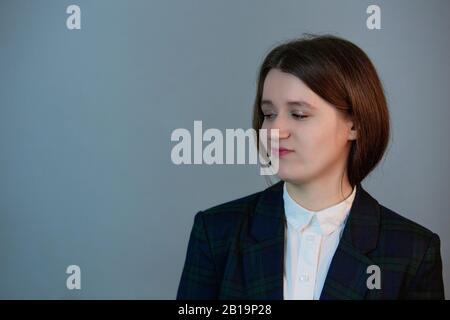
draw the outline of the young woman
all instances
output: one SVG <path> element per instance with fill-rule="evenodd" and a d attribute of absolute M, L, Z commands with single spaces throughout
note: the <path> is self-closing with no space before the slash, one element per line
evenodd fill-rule
<path fill-rule="evenodd" d="M 440 239 L 438 235 L 383 206 L 361 187 L 361 182 L 376 166 L 382 158 L 389 141 L 389 114 L 381 82 L 373 65 L 367 55 L 352 42 L 330 35 L 308 36 L 279 45 L 270 52 L 261 65 L 253 114 L 253 129 L 278 129 L 279 148 L 273 150 L 279 157 L 279 182 L 260 192 L 198 212 L 195 217 L 176 299 L 444 299 Z"/>

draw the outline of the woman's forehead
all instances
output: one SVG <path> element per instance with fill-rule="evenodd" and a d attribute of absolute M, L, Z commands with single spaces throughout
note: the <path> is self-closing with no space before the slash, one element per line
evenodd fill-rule
<path fill-rule="evenodd" d="M 261 105 L 276 106 L 278 104 L 282 104 L 288 106 L 297 106 L 313 108 L 318 102 L 318 96 L 300 79 L 292 74 L 286 73 L 276 69 L 272 69 L 265 78 L 262 95 Z"/>

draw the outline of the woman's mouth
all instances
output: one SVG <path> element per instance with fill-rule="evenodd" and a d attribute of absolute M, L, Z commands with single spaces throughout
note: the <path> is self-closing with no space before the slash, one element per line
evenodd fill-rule
<path fill-rule="evenodd" d="M 277 156 L 282 157 L 295 151 L 293 151 L 293 150 L 282 147 L 277 149 L 272 149 L 272 154 L 275 155 L 279 155 Z"/>

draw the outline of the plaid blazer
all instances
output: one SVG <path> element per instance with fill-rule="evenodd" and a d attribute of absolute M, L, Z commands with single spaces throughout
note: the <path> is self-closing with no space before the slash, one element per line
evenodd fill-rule
<path fill-rule="evenodd" d="M 283 180 L 262 191 L 198 212 L 195 216 L 177 294 L 177 300 L 192 299 L 238 299 L 283 300 L 283 280 L 286 218 L 284 212 L 283 189 Z M 356 194 L 340 241 L 331 262 L 321 294 L 320 299 L 444 299 L 440 242 L 438 235 L 381 205 L 358 184 Z M 372 265 L 380 267 L 381 289 L 369 289 L 367 285 L 368 279 L 372 274 L 367 268 Z"/>

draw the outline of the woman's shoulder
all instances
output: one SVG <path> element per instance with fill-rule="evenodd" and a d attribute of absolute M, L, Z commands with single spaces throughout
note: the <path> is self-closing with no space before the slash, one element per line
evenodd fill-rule
<path fill-rule="evenodd" d="M 265 190 L 262 190 L 228 201 L 215 205 L 206 209 L 201 210 L 197 212 L 194 218 L 194 228 L 201 228 L 207 234 L 210 241 L 215 243 L 217 242 L 222 244 L 228 240 L 232 239 L 236 236 L 236 232 L 242 229 L 246 224 L 246 222 L 254 211 L 260 197 Z"/>
<path fill-rule="evenodd" d="M 218 240 L 222 241 L 226 239 L 236 238 L 237 234 L 241 234 L 248 225 L 252 223 L 252 218 L 258 213 L 267 214 L 267 211 L 273 212 L 276 208 L 280 209 L 282 205 L 282 191 L 283 181 L 279 182 L 253 193 L 221 203 L 197 212 L 195 219 L 196 224 L 201 226 L 208 233 L 211 240 Z M 276 210 L 278 214 L 280 210 Z"/>
<path fill-rule="evenodd" d="M 397 212 L 385 206 L 380 204 L 381 212 L 381 226 L 387 228 L 392 229 L 398 231 L 402 231 L 408 233 L 413 233 L 424 236 L 428 238 L 432 237 L 434 233 L 429 229 L 423 225 L 408 218 L 404 215 Z"/>
<path fill-rule="evenodd" d="M 439 250 L 440 246 L 440 239 L 438 235 L 423 225 L 408 218 L 380 204 L 381 211 L 380 218 L 380 234 L 379 243 L 384 244 L 382 247 L 388 247 L 394 252 L 396 247 L 404 255 L 418 256 L 416 257 L 420 260 L 428 250 Z"/>
<path fill-rule="evenodd" d="M 354 208 L 355 210 L 351 224 L 356 228 L 362 227 L 362 231 L 372 230 L 376 233 L 372 235 L 380 241 L 379 245 L 395 246 L 395 243 L 403 246 L 414 245 L 418 243 L 425 243 L 428 245 L 433 238 L 438 239 L 437 235 L 425 226 L 411 219 L 406 215 L 384 205 L 370 194 L 366 189 L 359 184 L 352 208 L 352 213 Z"/>
<path fill-rule="evenodd" d="M 266 201 L 268 199 L 275 201 L 282 199 L 282 193 L 283 181 L 279 181 L 259 191 L 228 201 L 218 204 L 203 210 L 201 210 L 201 215 L 206 216 L 218 217 L 222 216 L 231 217 L 229 216 L 237 214 L 246 216 L 250 214 L 254 211 L 260 200 Z"/>
<path fill-rule="evenodd" d="M 221 216 L 229 217 L 231 215 L 246 215 L 252 212 L 256 205 L 260 196 L 265 190 L 260 191 L 256 192 L 237 198 L 224 202 L 215 205 L 200 211 L 202 216 L 207 217 L 213 217 L 217 218 Z"/>

